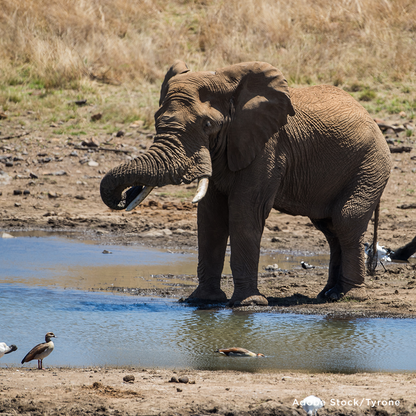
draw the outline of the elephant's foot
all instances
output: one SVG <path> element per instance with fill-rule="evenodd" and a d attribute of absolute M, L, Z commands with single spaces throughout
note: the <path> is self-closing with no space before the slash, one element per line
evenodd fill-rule
<path fill-rule="evenodd" d="M 214 289 L 210 288 L 208 289 L 204 289 L 198 286 L 195 290 L 186 300 L 187 303 L 223 303 L 227 302 L 227 297 L 225 293 L 220 289 Z"/>
<path fill-rule="evenodd" d="M 268 306 L 268 301 L 263 295 L 259 294 L 257 295 L 250 296 L 240 300 L 236 298 L 232 297 L 228 304 L 228 306 L 236 306 L 234 307 L 241 306 L 257 305 L 260 306 Z"/>
<path fill-rule="evenodd" d="M 368 295 L 364 287 L 352 287 L 348 289 L 344 290 L 341 285 L 336 285 L 329 289 L 325 287 L 318 295 L 317 298 L 321 300 L 337 301 L 343 298 L 347 298 L 353 300 L 358 300 L 360 301 L 368 299 Z"/>

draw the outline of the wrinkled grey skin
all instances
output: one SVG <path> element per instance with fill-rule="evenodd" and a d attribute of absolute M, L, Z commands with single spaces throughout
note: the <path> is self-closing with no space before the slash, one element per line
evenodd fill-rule
<path fill-rule="evenodd" d="M 272 208 L 293 215 L 308 216 L 316 227 L 324 233 L 330 246 L 329 280 L 319 296 L 335 300 L 364 286 L 363 234 L 387 182 L 391 167 L 389 148 L 378 127 L 360 104 L 342 90 L 329 86 L 320 86 L 292 89 L 278 70 L 267 63 L 253 62 L 234 65 L 212 72 L 191 72 L 183 62 L 176 62 L 167 73 L 161 89 L 160 108 L 155 114 L 156 134 L 153 144 L 147 153 L 110 171 L 101 182 L 101 197 L 111 209 L 123 209 L 132 200 L 131 195 L 123 199 L 122 192 L 133 185 L 162 186 L 168 184 L 188 183 L 202 177 L 209 177 L 208 191 L 198 205 L 199 284 L 188 301 L 227 301 L 220 284 L 228 236 L 231 244 L 231 266 L 234 282 L 234 292 L 229 303 L 267 305 L 267 300 L 258 290 L 257 277 L 261 238 L 266 219 Z"/>
<path fill-rule="evenodd" d="M 391 260 L 396 260 L 407 261 L 415 252 L 416 254 L 416 237 L 414 237 L 412 241 L 394 251 L 390 256 Z"/>

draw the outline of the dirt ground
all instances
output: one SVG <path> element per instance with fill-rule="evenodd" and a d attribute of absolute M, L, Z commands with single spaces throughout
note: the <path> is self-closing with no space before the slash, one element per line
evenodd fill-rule
<path fill-rule="evenodd" d="M 327 402 L 320 414 L 353 415 L 369 414 L 373 415 L 416 414 L 416 379 L 414 374 L 315 374 L 286 372 L 266 374 L 224 372 L 178 371 L 177 376 L 185 374 L 196 384 L 168 383 L 174 374 L 171 370 L 98 368 L 94 369 L 53 368 L 43 371 L 31 369 L 0 368 L 0 414 L 67 415 L 73 414 L 128 415 L 203 415 L 207 414 L 234 415 L 296 415 L 305 413 L 296 403 L 312 393 Z M 99 193 L 100 180 L 108 169 L 146 150 L 152 142 L 152 133 L 141 130 L 141 125 L 120 126 L 120 132 L 112 135 L 100 133 L 84 137 L 65 137 L 53 135 L 54 126 L 30 130 L 32 114 L 28 113 L 2 121 L 0 135 L 0 234 L 26 230 L 80 230 L 83 237 L 104 243 L 149 245 L 183 251 L 196 248 L 196 207 L 190 204 L 196 185 L 170 186 L 154 190 L 142 206 L 131 212 L 112 212 L 102 203 Z M 267 308 L 247 307 L 255 310 L 357 316 L 390 316 L 399 318 L 416 316 L 416 261 L 414 257 L 407 263 L 389 263 L 378 267 L 375 276 L 367 276 L 367 299 L 360 301 L 345 299 L 336 303 L 320 303 L 315 298 L 326 281 L 327 268 L 262 271 L 259 280 L 260 291 L 270 300 Z M 387 131 L 385 136 L 392 148 L 393 171 L 381 202 L 379 243 L 394 250 L 410 241 L 416 234 L 416 151 L 413 147 L 415 134 L 406 138 L 406 132 Z M 323 235 L 315 229 L 307 218 L 290 216 L 273 211 L 267 221 L 261 250 L 306 253 L 328 253 L 328 246 Z M 184 298 L 192 292 L 192 285 L 174 286 L 160 296 Z M 223 288 L 229 297 L 232 292 L 232 278 L 224 275 Z M 391 406 L 378 403 L 373 408 L 368 400 L 400 402 Z M 122 382 L 127 373 L 135 376 L 134 383 Z M 366 235 L 366 241 L 372 242 L 372 223 Z M 196 284 L 196 276 L 181 276 Z M 112 288 L 129 291 L 135 288 Z M 403 120 L 392 120 L 402 125 Z M 363 405 L 347 401 L 356 400 Z M 147 294 L 136 290 L 135 294 Z"/>

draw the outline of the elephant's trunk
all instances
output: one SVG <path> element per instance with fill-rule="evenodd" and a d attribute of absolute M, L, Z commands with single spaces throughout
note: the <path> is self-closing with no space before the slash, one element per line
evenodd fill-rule
<path fill-rule="evenodd" d="M 148 152 L 128 162 L 118 166 L 109 171 L 101 181 L 100 191 L 103 202 L 111 209 L 119 210 L 127 208 L 131 209 L 138 204 L 132 206 L 132 202 L 138 198 L 144 199 L 143 195 L 136 196 L 145 186 L 145 192 L 149 193 L 153 187 L 171 184 L 188 183 L 198 178 L 211 176 L 211 163 L 209 152 L 206 148 L 202 148 L 188 156 L 184 148 L 177 138 L 165 135 L 158 135 Z M 128 191 L 124 193 L 126 189 L 132 187 L 139 187 Z"/>

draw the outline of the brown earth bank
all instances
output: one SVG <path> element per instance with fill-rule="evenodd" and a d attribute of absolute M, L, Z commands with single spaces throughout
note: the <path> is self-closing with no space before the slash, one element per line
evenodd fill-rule
<path fill-rule="evenodd" d="M 93 369 L 51 368 L 45 371 L 0 368 L 0 414 L 66 415 L 75 414 L 203 415 L 207 414 L 234 415 L 298 415 L 306 413 L 296 403 L 311 394 L 321 397 L 327 403 L 319 415 L 407 415 L 416 414 L 415 374 L 316 374 L 285 372 L 272 374 L 181 370 L 176 375 L 186 374 L 195 384 L 168 383 L 174 374 L 173 370 L 108 368 Z M 54 136 L 53 128 L 35 132 L 22 129 L 18 117 L 3 124 L 0 137 L 0 234 L 34 230 L 75 232 L 76 238 L 95 240 L 101 244 L 140 244 L 168 248 L 176 252 L 196 249 L 196 208 L 191 202 L 196 185 L 169 186 L 156 189 L 141 206 L 130 213 L 110 211 L 101 201 L 99 193 L 100 180 L 108 169 L 146 150 L 151 144 L 151 132 L 143 131 L 135 125 L 123 126 L 119 133 L 85 138 Z M 395 317 L 416 317 L 416 262 L 414 257 L 407 263 L 386 263 L 386 272 L 380 265 L 374 276 L 367 276 L 367 300 L 357 301 L 346 298 L 336 303 L 317 302 L 316 297 L 326 281 L 327 266 L 304 271 L 300 266 L 289 271 L 279 269 L 260 272 L 259 287 L 269 300 L 269 307 L 248 307 L 244 309 L 267 312 L 289 312 L 323 314 L 340 316 Z M 379 234 L 380 244 L 395 249 L 410 241 L 416 234 L 416 155 L 413 139 L 393 130 L 385 134 L 392 147 L 393 171 L 381 203 Z M 273 211 L 267 221 L 261 250 L 305 254 L 305 261 L 311 253 L 328 253 L 328 246 L 323 235 L 315 229 L 307 218 L 290 216 Z M 196 276 L 180 276 L 188 285 L 172 285 L 169 290 L 138 291 L 133 288 L 111 288 L 128 293 L 186 298 L 197 284 Z M 331 400 L 364 400 L 363 405 L 330 405 Z M 222 287 L 230 298 L 232 291 L 232 277 L 224 274 Z M 399 405 L 367 404 L 367 400 L 378 401 L 399 401 Z M 133 373 L 135 380 L 133 384 L 123 383 L 123 376 Z M 364 241 L 372 242 L 372 223 Z M 19 117 L 27 119 L 25 125 L 30 125 L 30 114 Z M 167 281 L 178 276 L 160 276 Z"/>
<path fill-rule="evenodd" d="M 206 415 L 247 416 L 279 415 L 284 416 L 306 415 L 299 402 L 312 394 L 325 402 L 325 406 L 319 410 L 319 415 L 416 415 L 416 379 L 414 374 L 373 373 L 349 374 L 318 374 L 293 372 L 263 373 L 246 373 L 230 371 L 211 371 L 125 368 L 49 368 L 45 370 L 30 369 L 2 368 L 0 372 L 0 414 L 5 415 L 172 415 Z M 171 382 L 172 378 L 185 382 Z"/>

